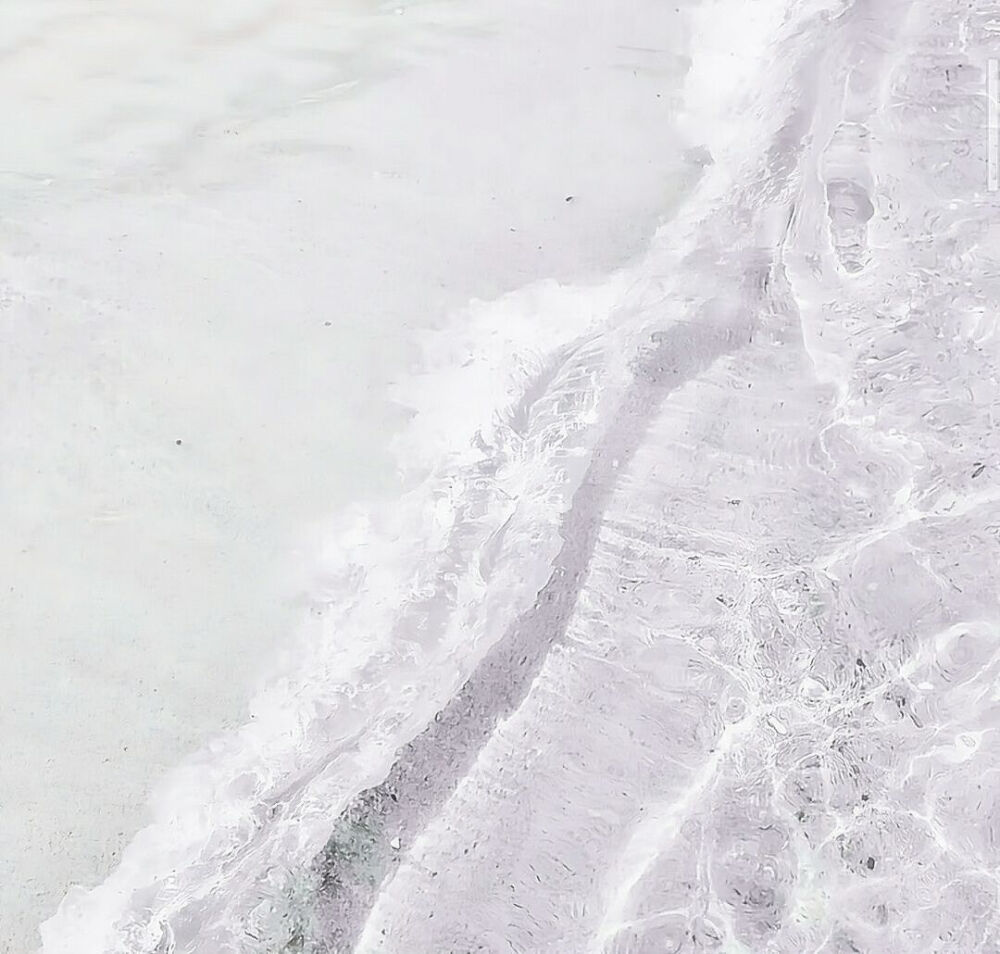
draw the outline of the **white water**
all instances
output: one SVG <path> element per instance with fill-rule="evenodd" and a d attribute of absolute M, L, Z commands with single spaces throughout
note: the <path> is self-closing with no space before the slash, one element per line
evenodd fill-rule
<path fill-rule="evenodd" d="M 387 445 L 421 398 L 400 382 L 419 355 L 418 332 L 439 326 L 460 329 L 430 361 L 501 360 L 504 340 L 535 333 L 535 310 L 512 302 L 488 319 L 467 304 L 525 286 L 524 303 L 559 297 L 556 282 L 601 275 L 644 245 L 686 175 L 672 122 L 683 41 L 675 11 L 639 1 L 612 12 L 596 4 L 261 3 L 7 3 L 0 14 L 0 82 L 10 93 L 0 105 L 2 367 L 3 645 L 0 792 L 0 950 L 21 954 L 72 883 L 93 886 L 107 878 L 136 831 L 152 820 L 182 816 L 203 787 L 177 774 L 150 814 L 146 804 L 156 781 L 219 730 L 244 723 L 256 681 L 275 678 L 274 655 L 287 647 L 322 587 L 332 586 L 324 552 L 351 501 L 391 499 L 418 476 L 401 474 L 398 462 L 417 469 L 493 405 L 503 378 L 466 375 L 461 405 L 433 436 L 427 414 L 406 434 L 421 450 L 394 454 Z M 578 317 L 571 295 L 536 345 L 544 352 Z M 293 663 L 338 673 L 335 649 L 320 641 Z M 183 827 L 140 864 L 153 870 L 172 850 L 188 851 Z M 348 649 L 364 657 L 375 643 L 363 632 Z"/>
<path fill-rule="evenodd" d="M 223 739 L 160 789 L 154 823 L 131 843 L 117 871 L 96 891 L 71 896 L 44 930 L 46 952 L 327 950 L 328 939 L 345 934 L 353 951 L 821 952 L 996 951 L 997 825 L 990 779 L 1000 758 L 995 742 L 996 594 L 994 442 L 996 287 L 995 196 L 986 193 L 982 83 L 995 14 L 956 5 L 792 0 L 758 5 L 706 4 L 696 17 L 684 128 L 716 160 L 650 250 L 604 281 L 567 288 L 546 282 L 455 316 L 451 326 L 426 338 L 425 370 L 399 387 L 416 416 L 395 444 L 410 488 L 398 502 L 350 511 L 329 550 L 313 622 L 242 730 Z M 375 844 L 325 863 L 345 881 L 318 886 L 305 874 L 310 861 L 344 835 L 337 818 L 360 790 L 381 785 L 366 822 Z M 369 865 L 382 873 L 370 897 L 360 888 Z M 510 666 L 491 664 L 491 650 L 510 643 Z"/>

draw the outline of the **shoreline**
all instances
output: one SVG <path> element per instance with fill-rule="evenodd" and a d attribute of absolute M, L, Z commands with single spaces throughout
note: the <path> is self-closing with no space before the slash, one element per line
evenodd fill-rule
<path fill-rule="evenodd" d="M 286 37 L 278 21 L 263 16 L 247 39 L 230 30 L 231 60 L 199 59 L 192 74 L 203 81 L 204 115 L 190 112 L 183 88 L 170 79 L 149 117 L 133 112 L 151 80 L 163 83 L 193 34 L 173 21 L 152 40 L 156 22 L 123 21 L 124 44 L 147 43 L 144 58 L 112 46 L 104 80 L 88 80 L 93 64 L 73 61 L 73 25 L 50 22 L 31 41 L 67 57 L 53 83 L 74 84 L 62 107 L 39 109 L 35 151 L 4 154 L 12 213 L 4 228 L 4 290 L 15 315 L 4 458 L 21 462 L 4 472 L 12 539 L 2 561 L 13 586 L 5 615 L 16 657 L 7 673 L 10 767 L 0 791 L 8 810 L 1 920 L 15 926 L 9 949 L 19 950 L 68 882 L 100 882 L 141 824 L 151 783 L 220 731 L 241 724 L 250 691 L 311 601 L 329 516 L 352 502 L 397 494 L 388 444 L 406 416 L 389 396 L 394 380 L 407 374 L 419 330 L 441 326 L 472 299 L 490 300 L 543 279 L 566 281 L 603 274 L 644 246 L 688 170 L 669 124 L 680 54 L 611 49 L 610 35 L 629 39 L 627 16 L 589 27 L 568 48 L 558 10 L 525 6 L 520 17 L 485 4 L 455 26 L 447 4 L 400 8 L 421 19 L 398 49 L 357 86 L 349 72 L 366 61 L 344 41 L 346 74 L 314 93 L 310 75 L 286 90 L 259 85 L 270 51 L 213 87 L 212 75 L 271 37 L 293 49 L 305 41 L 305 23 Z M 32 62 L 27 52 L 8 66 L 13 83 Z M 552 101 L 524 106 L 538 89 L 549 89 Z M 563 15 L 584 24 L 596 5 Z M 62 125 L 76 98 L 78 126 Z M 568 149 L 555 132 L 561 122 L 569 134 Z M 379 43 L 376 25 L 361 43 Z M 267 108 L 254 116 L 255 94 Z M 637 18 L 652 5 L 631 5 Z"/>
<path fill-rule="evenodd" d="M 355 954 L 474 950 L 606 954 L 653 950 L 910 950 L 923 941 L 948 953 L 996 947 L 996 837 L 996 681 L 997 479 L 993 465 L 997 314 L 996 196 L 987 190 L 982 90 L 996 11 L 936 0 L 782 0 L 753 6 L 721 0 L 697 8 L 681 125 L 711 163 L 670 223 L 628 264 L 588 285 L 537 281 L 414 332 L 423 359 L 391 385 L 413 414 L 390 446 L 407 478 L 399 499 L 348 507 L 328 534 L 306 625 L 237 731 L 218 737 L 166 778 L 151 802 L 153 821 L 130 842 L 118 867 L 96 889 L 73 891 L 42 929 L 46 954 L 319 954 L 344 945 Z M 462 75 L 493 75 L 473 56 Z M 479 167 L 448 154 L 443 170 Z M 503 87 L 524 113 L 535 105 Z"/>

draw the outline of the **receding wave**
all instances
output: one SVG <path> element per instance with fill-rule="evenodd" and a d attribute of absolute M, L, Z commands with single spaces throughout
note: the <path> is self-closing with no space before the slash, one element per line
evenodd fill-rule
<path fill-rule="evenodd" d="M 999 663 L 987 634 L 995 617 L 997 491 L 989 467 L 995 361 L 996 247 L 985 243 L 996 201 L 983 193 L 985 142 L 974 143 L 987 16 L 949 3 L 812 2 L 700 7 L 686 92 L 688 136 L 704 157 L 704 174 L 644 255 L 600 284 L 570 288 L 547 282 L 472 308 L 426 339 L 423 369 L 398 387 L 415 416 L 396 447 L 411 489 L 392 505 L 345 514 L 305 631 L 245 726 L 175 772 L 157 794 L 153 818 L 103 886 L 69 896 L 43 932 L 46 953 L 396 952 L 903 951 L 936 934 L 940 951 L 988 950 L 998 935 L 985 913 L 995 892 L 996 832 L 970 782 L 998 765 L 988 688 Z M 966 64 L 945 92 L 937 75 L 959 57 Z M 960 25 L 964 51 L 938 42 Z"/>

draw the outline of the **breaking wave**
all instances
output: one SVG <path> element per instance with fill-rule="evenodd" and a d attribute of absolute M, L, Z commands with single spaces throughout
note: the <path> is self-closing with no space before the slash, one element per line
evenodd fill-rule
<path fill-rule="evenodd" d="M 943 429 L 964 426 L 968 443 L 990 439 L 974 409 L 954 401 L 940 364 L 929 368 L 930 322 L 970 352 L 953 379 L 987 381 L 991 359 L 973 344 L 994 334 L 982 256 L 947 235 L 950 222 L 982 223 L 992 207 L 973 195 L 981 157 L 972 145 L 945 179 L 900 157 L 943 150 L 936 90 L 916 82 L 913 61 L 952 54 L 929 40 L 948 14 L 972 37 L 987 21 L 941 4 L 795 1 L 698 7 L 682 119 L 704 171 L 643 256 L 598 284 L 570 288 L 547 281 L 459 314 L 423 341 L 423 364 L 396 395 L 414 414 L 395 447 L 409 490 L 389 506 L 351 508 L 328 547 L 307 624 L 241 730 L 214 742 L 167 778 L 152 803 L 153 819 L 102 886 L 70 894 L 43 930 L 45 954 L 139 954 L 365 950 L 674 951 L 814 948 L 825 937 L 843 937 L 843 952 L 880 936 L 879 914 L 855 899 L 872 872 L 920 856 L 934 885 L 964 886 L 956 911 L 996 887 L 985 857 L 963 868 L 960 808 L 948 806 L 933 824 L 889 786 L 954 735 L 917 710 L 924 681 L 963 687 L 996 664 L 977 636 L 992 605 L 962 557 L 946 574 L 940 556 L 1000 501 L 984 478 L 958 502 L 962 454 Z M 920 931 L 926 883 L 897 898 L 897 921 Z M 968 87 L 950 102 L 979 108 Z M 977 668 L 955 646 L 968 638 Z M 843 918 L 834 897 L 860 912 Z"/>

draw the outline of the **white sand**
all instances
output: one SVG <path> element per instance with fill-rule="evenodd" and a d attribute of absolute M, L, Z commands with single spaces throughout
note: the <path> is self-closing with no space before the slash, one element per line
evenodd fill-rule
<path fill-rule="evenodd" d="M 9 93 L 0 100 L 0 314 L 3 318 L 0 504 L 3 508 L 0 817 L 0 952 L 24 952 L 70 883 L 99 882 L 143 818 L 143 806 L 154 780 L 210 734 L 241 720 L 251 686 L 265 672 L 274 644 L 294 631 L 321 521 L 349 501 L 395 490 L 386 442 L 406 412 L 389 404 L 384 387 L 409 363 L 413 330 L 433 326 L 472 298 L 490 298 L 542 278 L 572 279 L 602 273 L 640 249 L 674 194 L 682 171 L 670 117 L 682 61 L 675 8 L 642 0 L 395 5 L 279 3 L 11 2 L 0 13 L 0 83 Z"/>

